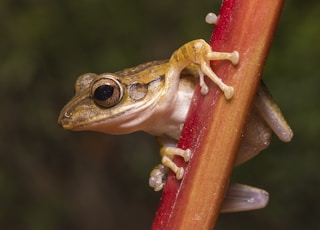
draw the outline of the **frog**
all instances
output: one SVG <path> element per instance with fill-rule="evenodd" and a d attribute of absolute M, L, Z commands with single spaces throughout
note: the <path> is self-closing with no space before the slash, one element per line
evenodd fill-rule
<path fill-rule="evenodd" d="M 175 147 L 180 135 L 186 118 L 197 83 L 199 81 L 201 94 L 206 95 L 209 90 L 204 78 L 207 78 L 218 86 L 226 100 L 231 100 L 235 92 L 234 88 L 224 82 L 210 67 L 210 61 L 230 62 L 235 68 L 240 59 L 238 51 L 228 52 L 219 52 L 213 51 L 208 43 L 202 39 L 196 39 L 183 45 L 173 53 L 169 59 L 149 62 L 112 73 L 104 73 L 100 74 L 88 73 L 81 75 L 75 83 L 75 95 L 61 110 L 58 120 L 59 125 L 68 130 L 78 131 L 87 130 L 117 135 L 129 134 L 139 131 L 143 131 L 156 137 L 160 143 L 161 163 L 150 172 L 149 185 L 156 191 L 161 191 L 165 184 L 165 179 L 168 171 L 172 171 L 178 180 L 183 179 L 184 169 L 176 165 L 172 159 L 176 156 L 182 157 L 188 163 L 192 154 L 189 148 L 185 150 Z M 283 141 L 290 141 L 293 135 L 290 127 L 287 123 L 279 108 L 269 93 L 265 85 L 261 82 L 254 100 L 242 138 L 235 165 L 242 164 L 255 156 L 269 145 L 272 131 Z M 225 200 L 235 200 L 236 195 L 227 195 Z M 249 191 L 259 195 L 262 191 L 249 188 Z M 234 201 L 228 208 L 233 211 L 237 209 Z M 249 187 L 241 187 L 243 192 Z M 239 185 L 235 185 L 238 190 Z"/>

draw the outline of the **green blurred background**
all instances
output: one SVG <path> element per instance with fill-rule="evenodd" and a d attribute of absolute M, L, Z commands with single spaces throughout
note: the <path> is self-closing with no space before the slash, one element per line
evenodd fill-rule
<path fill-rule="evenodd" d="M 73 96 L 73 86 L 77 76 L 87 72 L 110 72 L 133 66 L 151 60 L 168 58 L 172 52 L 182 44 L 197 37 L 209 40 L 212 26 L 204 24 L 205 13 L 213 11 L 218 13 L 220 2 L 212 0 L 197 1 L 167 0 L 158 1 L 138 0 L 85 0 L 71 1 L 1 0 L 0 5 L 0 90 L 1 96 L 0 133 L 0 229 L 47 229 L 150 229 L 160 196 L 147 186 L 149 172 L 159 161 L 158 148 L 153 138 L 143 133 L 121 136 L 114 136 L 88 132 L 67 132 L 56 124 L 59 110 Z M 320 204 L 319 152 L 320 148 L 319 70 L 320 50 L 320 1 L 288 1 L 285 5 L 264 74 L 264 78 L 295 133 L 293 141 L 287 145 L 274 138 L 272 145 L 258 157 L 235 170 L 233 180 L 263 188 L 269 191 L 271 196 L 269 205 L 263 210 L 233 214 L 221 215 L 217 229 L 320 229 L 320 213 L 318 209 Z"/>

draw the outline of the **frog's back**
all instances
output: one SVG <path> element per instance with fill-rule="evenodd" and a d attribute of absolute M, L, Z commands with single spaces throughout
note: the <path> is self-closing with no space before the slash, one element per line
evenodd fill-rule
<path fill-rule="evenodd" d="M 124 82 L 128 82 L 132 83 L 134 81 L 141 83 L 145 83 L 150 82 L 156 78 L 160 76 L 164 76 L 169 66 L 168 60 L 160 60 L 156 61 L 153 61 L 142 64 L 139 65 L 134 67 L 128 68 L 125 69 L 117 72 L 114 74 L 121 78 Z"/>

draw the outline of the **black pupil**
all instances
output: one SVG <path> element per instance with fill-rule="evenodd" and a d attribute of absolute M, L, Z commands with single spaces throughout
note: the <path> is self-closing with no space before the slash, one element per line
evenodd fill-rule
<path fill-rule="evenodd" d="M 103 85 L 99 86 L 96 90 L 95 89 L 94 96 L 97 100 L 104 101 L 110 98 L 113 94 L 114 88 L 112 86 L 108 85 Z"/>

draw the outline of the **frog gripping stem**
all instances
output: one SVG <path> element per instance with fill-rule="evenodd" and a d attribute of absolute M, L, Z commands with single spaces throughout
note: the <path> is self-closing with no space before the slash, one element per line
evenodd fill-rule
<path fill-rule="evenodd" d="M 219 18 L 211 39 L 211 45 L 215 51 L 219 50 L 230 51 L 236 47 L 241 56 L 241 67 L 234 71 L 229 66 L 221 65 L 214 70 L 218 76 L 222 74 L 235 89 L 236 96 L 231 103 L 226 103 L 219 95 L 210 92 L 204 100 L 202 95 L 198 93 L 194 94 L 193 101 L 190 107 L 177 147 L 190 148 L 192 152 L 192 159 L 187 168 L 187 173 L 182 182 L 178 185 L 173 177 L 168 177 L 162 198 L 153 225 L 153 230 L 164 229 L 214 229 L 220 212 L 222 203 L 226 196 L 226 190 L 233 167 L 239 145 L 243 132 L 244 125 L 248 117 L 255 92 L 259 83 L 262 70 L 271 42 L 277 21 L 284 1 L 233 1 L 224 0 L 222 4 Z M 240 206 L 253 202 L 251 196 L 246 193 Z M 202 69 L 203 75 L 209 75 Z M 262 196 L 266 198 L 266 194 L 261 192 Z M 213 100 L 219 100 L 213 105 Z M 237 198 L 239 193 L 236 187 Z M 240 188 L 241 192 L 247 190 Z M 234 200 L 232 193 L 230 199 Z M 203 52 L 206 56 L 208 52 Z"/>
<path fill-rule="evenodd" d="M 226 99 L 230 99 L 233 97 L 234 91 L 233 87 L 226 84 L 213 72 L 210 66 L 210 61 L 217 60 L 226 60 L 230 61 L 235 66 L 239 61 L 239 53 L 236 51 L 230 53 L 222 52 L 216 52 L 212 51 L 210 45 L 203 40 L 202 39 L 198 39 L 185 44 L 176 51 L 171 57 L 170 62 L 171 66 L 175 68 L 173 72 L 180 72 L 186 67 L 191 64 L 196 64 L 198 67 L 200 80 L 201 92 L 204 95 L 208 93 L 208 88 L 204 81 L 204 74 L 222 90 L 224 94 Z M 166 78 L 170 78 L 169 74 Z"/>
<path fill-rule="evenodd" d="M 205 59 L 205 60 L 201 62 L 201 66 L 200 71 L 203 73 L 199 75 L 201 79 L 205 75 L 209 77 L 223 92 L 226 98 L 226 99 L 230 99 L 233 97 L 234 91 L 233 87 L 231 86 L 226 85 L 212 70 L 210 66 L 210 61 L 213 60 L 228 60 L 234 65 L 238 64 L 239 60 L 239 54 L 237 51 L 231 52 L 233 53 L 217 52 L 211 51 L 211 47 L 203 58 Z M 202 88 L 201 87 L 201 93 L 203 94 L 207 94 L 203 92 Z M 202 82 L 205 84 L 203 79 Z"/>
<path fill-rule="evenodd" d="M 191 153 L 190 149 L 188 149 L 184 150 L 179 148 L 173 147 L 169 147 L 166 146 L 162 147 L 160 152 L 162 157 L 162 164 L 160 164 L 153 169 L 150 174 L 149 183 L 150 187 L 151 187 L 156 191 L 161 191 L 165 183 L 165 179 L 168 169 L 175 173 L 176 177 L 178 180 L 182 179 L 183 175 L 184 175 L 184 171 L 183 167 L 178 167 L 173 161 L 174 156 L 179 156 L 183 158 L 186 163 L 190 160 Z"/>

